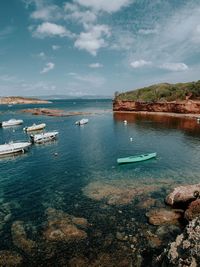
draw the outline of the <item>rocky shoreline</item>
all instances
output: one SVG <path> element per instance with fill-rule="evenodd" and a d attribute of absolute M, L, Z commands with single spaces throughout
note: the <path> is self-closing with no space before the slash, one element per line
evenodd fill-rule
<path fill-rule="evenodd" d="M 37 99 L 36 98 L 32 98 L 18 97 L 13 96 L 9 97 L 0 97 L 0 104 L 8 105 L 23 104 L 47 104 L 51 103 L 50 101 Z"/>
<path fill-rule="evenodd" d="M 150 113 L 161 115 L 162 114 L 167 116 L 171 116 L 194 117 L 199 116 L 200 112 L 200 101 L 187 100 L 183 101 L 163 102 L 144 102 L 134 101 L 118 100 L 114 100 L 113 103 L 113 111 L 116 112 L 140 112 L 145 114 Z"/>

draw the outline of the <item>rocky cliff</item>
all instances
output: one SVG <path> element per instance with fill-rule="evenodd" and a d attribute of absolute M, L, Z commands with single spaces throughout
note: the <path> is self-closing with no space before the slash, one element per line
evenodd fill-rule
<path fill-rule="evenodd" d="M 200 101 L 196 100 L 173 101 L 171 102 L 143 102 L 127 100 L 119 100 L 115 99 L 113 102 L 113 111 L 117 112 L 118 111 L 139 111 L 156 112 L 181 113 L 185 114 L 189 113 L 196 114 L 200 114 Z"/>
<path fill-rule="evenodd" d="M 44 104 L 51 103 L 51 102 L 44 100 L 42 100 L 34 98 L 30 98 L 20 97 L 11 96 L 9 97 L 0 97 L 0 104 Z"/>

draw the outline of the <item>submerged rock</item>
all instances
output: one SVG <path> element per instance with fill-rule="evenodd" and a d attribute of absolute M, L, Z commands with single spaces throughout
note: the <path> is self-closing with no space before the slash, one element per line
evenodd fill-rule
<path fill-rule="evenodd" d="M 157 263 L 161 266 L 166 267 L 164 266 L 169 266 L 173 267 L 178 266 L 185 266 L 196 267 L 200 266 L 200 217 L 197 218 L 191 221 L 182 234 L 178 235 L 175 241 L 171 243 L 170 244 L 168 248 L 157 258 Z"/>
<path fill-rule="evenodd" d="M 193 200 L 195 200 L 199 195 L 200 197 L 200 183 L 198 184 L 190 185 L 180 186 L 175 188 L 166 198 L 166 203 L 170 205 L 173 205 L 180 202 L 187 202 Z"/>
<path fill-rule="evenodd" d="M 15 252 L 14 251 L 10 251 L 4 250 L 2 251 L 0 251 L 0 266 L 3 267 L 16 267 L 21 265 L 23 260 L 21 256 Z"/>
<path fill-rule="evenodd" d="M 183 214 L 183 211 L 181 210 L 169 210 L 162 208 L 160 209 L 156 209 L 149 211 L 151 212 L 146 213 L 146 215 L 149 219 L 149 223 L 155 225 L 172 224 L 179 224 L 179 218 L 180 220 Z"/>
<path fill-rule="evenodd" d="M 162 186 L 166 186 L 166 184 L 159 183 L 141 182 L 140 183 L 133 181 L 122 181 L 114 180 L 111 182 L 92 182 L 83 189 L 83 193 L 88 197 L 95 200 L 105 200 L 108 205 L 126 205 L 130 203 L 137 197 L 141 195 L 143 195 L 159 190 Z"/>
<path fill-rule="evenodd" d="M 26 253 L 28 254 L 32 254 L 35 252 L 36 246 L 36 242 L 32 240 L 28 239 L 27 234 L 25 230 L 25 227 L 24 222 L 20 221 L 17 221 L 13 223 L 11 228 L 12 238 L 14 245 L 22 250 Z"/>
<path fill-rule="evenodd" d="M 87 234 L 84 230 L 79 228 L 85 228 L 89 225 L 88 224 L 87 220 L 84 218 L 78 218 L 70 215 L 62 211 L 51 208 L 48 208 L 46 212 L 48 221 L 47 223 L 47 227 L 44 233 L 44 236 L 46 240 L 51 241 L 68 241 L 81 240 L 86 238 Z"/>
<path fill-rule="evenodd" d="M 185 212 L 185 217 L 187 220 L 191 220 L 199 216 L 200 216 L 200 199 L 198 199 L 190 203 L 189 207 L 188 208 Z"/>

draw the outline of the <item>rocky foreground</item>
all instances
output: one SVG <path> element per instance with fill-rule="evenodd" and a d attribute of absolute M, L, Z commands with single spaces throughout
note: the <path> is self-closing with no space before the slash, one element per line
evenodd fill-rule
<path fill-rule="evenodd" d="M 1 97 L 0 100 L 0 104 L 5 104 L 9 105 L 18 104 L 44 104 L 51 103 L 50 101 L 37 99 L 35 98 L 30 98 L 20 97 L 13 96 L 9 97 Z"/>
<path fill-rule="evenodd" d="M 161 267 L 196 267 L 200 266 L 200 184 L 179 186 L 169 192 L 165 200 L 166 205 L 156 200 L 149 194 L 158 188 L 151 185 L 142 184 L 140 188 L 131 182 L 128 187 L 115 185 L 111 186 L 95 182 L 85 187 L 83 191 L 84 195 L 91 199 L 96 208 L 91 210 L 85 217 L 79 216 L 85 206 L 78 208 L 81 203 L 76 203 L 73 214 L 49 206 L 44 213 L 44 222 L 37 227 L 29 221 L 16 220 L 10 223 L 8 216 L 11 212 L 9 204 L 1 211 L 3 222 L 7 218 L 10 229 L 11 241 L 12 243 L 10 251 L 6 247 L 0 250 L 0 266 L 9 267 L 39 266 L 78 267 Z M 142 222 L 139 218 L 145 214 L 149 222 Z M 140 202 L 134 202 L 138 196 Z M 134 216 L 134 212 L 138 212 L 138 216 Z M 133 213 L 130 218 L 128 211 Z"/>

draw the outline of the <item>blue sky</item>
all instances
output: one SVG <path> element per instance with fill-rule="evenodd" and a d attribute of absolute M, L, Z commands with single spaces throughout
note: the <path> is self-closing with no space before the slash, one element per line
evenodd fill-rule
<path fill-rule="evenodd" d="M 33 96 L 63 94 L 70 96 L 99 95 L 112 96 L 115 91 L 126 91 L 161 82 L 180 82 L 200 80 L 200 0 L 70 0 L 0 0 L 0 95 L 16 95 Z"/>

